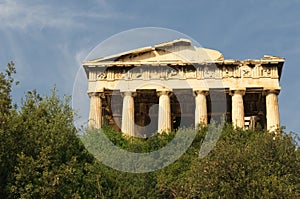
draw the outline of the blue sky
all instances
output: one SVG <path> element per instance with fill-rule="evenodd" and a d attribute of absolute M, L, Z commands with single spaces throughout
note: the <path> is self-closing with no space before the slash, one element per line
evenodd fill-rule
<path fill-rule="evenodd" d="M 146 1 L 130 0 L 113 0 L 61 1 L 55 0 L 49 1 L 27 0 L 0 0 L 0 61 L 1 71 L 5 68 L 7 62 L 12 60 L 16 63 L 17 73 L 16 78 L 22 83 L 15 88 L 13 95 L 16 102 L 28 90 L 37 89 L 39 93 L 46 94 L 56 84 L 58 89 L 61 94 L 71 95 L 74 81 L 81 62 L 96 45 L 114 34 L 133 28 L 150 27 L 160 27 L 173 29 L 190 36 L 204 47 L 216 49 L 222 52 L 225 58 L 242 59 L 260 59 L 264 54 L 281 56 L 286 58 L 281 81 L 282 90 L 279 97 L 281 120 L 281 124 L 286 126 L 288 131 L 300 132 L 300 93 L 298 89 L 300 82 L 300 65 L 298 59 L 300 55 L 300 1 L 294 0 L 275 0 L 271 1 L 261 0 L 250 0 L 246 1 L 236 0 L 219 1 L 215 0 L 205 1 L 197 0 L 159 0 Z"/>

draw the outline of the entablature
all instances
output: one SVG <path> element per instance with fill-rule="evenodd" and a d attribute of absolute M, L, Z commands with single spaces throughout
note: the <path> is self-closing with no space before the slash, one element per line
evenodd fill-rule
<path fill-rule="evenodd" d="M 124 79 L 125 80 L 135 80 L 140 79 L 145 80 L 162 79 L 166 80 L 179 79 L 212 79 L 241 78 L 254 78 L 252 79 L 265 78 L 280 79 L 281 71 L 283 62 L 260 62 L 252 61 L 254 62 L 246 61 L 247 62 L 239 61 L 234 62 L 222 63 L 208 63 L 204 64 L 202 63 L 192 64 L 164 65 L 159 64 L 155 65 L 142 65 L 118 66 L 116 65 L 107 67 L 97 66 L 87 66 L 86 69 L 88 76 L 89 81 L 112 81 Z"/>

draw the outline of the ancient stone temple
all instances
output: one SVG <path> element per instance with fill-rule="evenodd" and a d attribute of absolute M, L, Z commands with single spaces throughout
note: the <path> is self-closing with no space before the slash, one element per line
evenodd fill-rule
<path fill-rule="evenodd" d="M 83 66 L 88 78 L 88 93 L 90 101 L 89 128 L 100 128 L 104 125 L 108 125 L 128 135 L 146 134 L 149 129 L 159 132 L 176 130 L 180 126 L 191 126 L 206 125 L 213 119 L 217 120 L 222 117 L 228 122 L 232 122 L 235 127 L 248 128 L 256 128 L 260 127 L 269 130 L 276 130 L 280 124 L 278 101 L 278 96 L 280 89 L 279 81 L 281 76 L 284 59 L 276 56 L 265 56 L 261 59 L 249 60 L 241 60 L 225 59 L 219 51 L 194 46 L 188 39 L 179 39 L 173 41 L 133 50 L 84 62 Z"/>

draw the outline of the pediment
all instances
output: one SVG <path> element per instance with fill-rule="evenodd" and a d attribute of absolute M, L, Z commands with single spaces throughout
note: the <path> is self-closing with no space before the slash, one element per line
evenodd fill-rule
<path fill-rule="evenodd" d="M 223 56 L 219 51 L 200 47 L 193 46 L 191 41 L 186 39 L 178 39 L 173 41 L 164 43 L 158 44 L 152 47 L 150 46 L 132 50 L 109 56 L 96 59 L 83 63 L 83 65 L 90 65 L 88 64 L 97 65 L 104 65 L 118 63 L 138 63 L 143 64 L 152 63 L 166 63 L 170 64 L 183 63 L 196 63 L 214 61 L 220 61 L 225 60 Z"/>

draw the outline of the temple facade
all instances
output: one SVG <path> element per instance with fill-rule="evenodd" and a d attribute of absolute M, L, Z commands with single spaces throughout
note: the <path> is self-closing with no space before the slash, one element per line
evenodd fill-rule
<path fill-rule="evenodd" d="M 228 122 L 232 122 L 235 127 L 246 128 L 262 128 L 272 131 L 280 127 L 278 100 L 278 95 L 280 91 L 279 81 L 281 76 L 284 59 L 276 56 L 265 56 L 261 59 L 243 60 L 225 59 L 219 51 L 193 46 L 191 41 L 184 39 L 178 39 L 173 41 L 133 50 L 84 62 L 83 64 L 88 80 L 88 94 L 90 98 L 90 111 L 88 124 L 90 128 L 100 128 L 104 125 L 108 125 L 130 136 L 147 135 L 149 131 L 164 132 L 175 130 L 180 127 L 196 127 L 209 124 L 213 120 L 223 118 Z"/>

